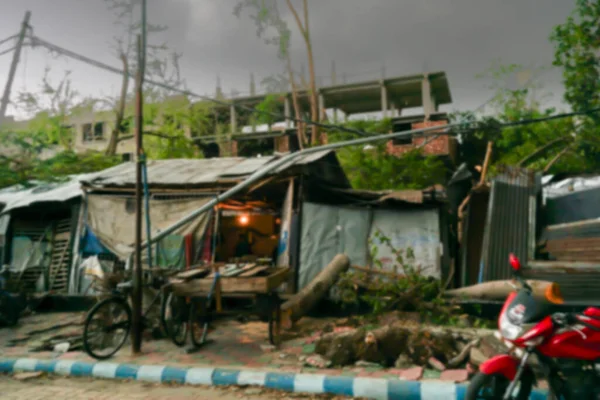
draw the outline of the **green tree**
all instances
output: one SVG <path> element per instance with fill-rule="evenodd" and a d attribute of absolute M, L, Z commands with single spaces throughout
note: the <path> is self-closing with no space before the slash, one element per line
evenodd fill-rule
<path fill-rule="evenodd" d="M 114 40 L 114 53 L 121 62 L 123 74 L 120 93 L 116 96 L 98 100 L 101 105 L 113 109 L 115 117 L 113 127 L 106 150 L 107 155 L 115 155 L 120 136 L 130 132 L 133 125 L 127 122 L 127 114 L 132 114 L 130 105 L 135 96 L 129 90 L 129 79 L 135 75 L 138 67 L 138 51 L 136 37 L 140 32 L 141 22 L 138 7 L 142 4 L 138 1 L 106 0 L 109 10 L 114 12 L 115 24 L 122 31 Z M 175 88 L 185 86 L 180 74 L 179 62 L 182 55 L 170 50 L 165 43 L 148 43 L 145 70 L 146 79 L 158 81 Z M 147 34 L 151 40 L 157 35 L 165 32 L 168 27 L 147 23 Z M 153 97 L 159 97 L 163 100 L 170 95 L 171 91 L 164 89 L 159 90 L 155 88 L 152 92 Z"/>
<path fill-rule="evenodd" d="M 266 44 L 275 45 L 277 49 L 277 56 L 285 65 L 285 75 L 269 78 L 262 82 L 266 85 L 281 87 L 283 82 L 291 87 L 292 100 L 294 109 L 298 139 L 301 149 L 310 142 L 306 136 L 306 126 L 300 121 L 304 119 L 303 111 L 300 102 L 300 88 L 294 68 L 290 51 L 291 30 L 286 22 L 281 16 L 277 0 L 240 0 L 234 10 L 234 14 L 239 17 L 244 9 L 249 10 L 251 19 L 256 23 L 258 37 L 263 38 Z M 292 3 L 288 1 L 287 4 L 290 11 L 294 16 L 297 25 L 306 45 L 311 74 L 310 83 L 302 82 L 304 88 L 310 92 L 309 100 L 312 120 L 318 120 L 318 100 L 316 92 L 316 80 L 314 76 L 314 65 L 312 51 L 312 46 L 308 22 L 308 6 L 305 0 L 303 5 L 305 25 Z M 312 137 L 313 142 L 318 139 L 318 129 L 313 126 Z M 270 36 L 270 31 L 275 32 Z M 300 76 L 301 80 L 305 78 Z"/>
<path fill-rule="evenodd" d="M 357 189 L 376 190 L 385 190 L 422 189 L 437 184 L 443 184 L 447 174 L 447 170 L 443 162 L 437 157 L 423 155 L 420 149 L 415 149 L 399 157 L 388 154 L 385 143 L 380 142 L 367 146 L 362 145 L 345 147 L 337 151 L 339 160 L 353 187 Z M 364 120 L 350 121 L 345 125 L 351 128 L 376 133 L 388 133 L 392 127 L 390 118 L 383 120 Z M 349 139 L 348 135 L 340 132 L 333 132 L 329 134 L 331 142 Z"/>
<path fill-rule="evenodd" d="M 537 80 L 530 79 L 519 88 L 507 88 L 503 82 L 523 69 L 520 65 L 494 66 L 481 76 L 492 81 L 490 88 L 496 92 L 490 104 L 493 111 L 492 116 L 481 115 L 472 112 L 458 113 L 451 116 L 452 122 L 466 122 L 466 128 L 454 129 L 454 133 L 461 138 L 461 157 L 471 166 L 480 165 L 483 161 L 488 141 L 492 141 L 494 145 L 491 173 L 493 174 L 497 165 L 510 165 L 526 167 L 549 173 L 564 172 L 578 173 L 593 170 L 597 164 L 593 157 L 588 157 L 582 149 L 586 142 L 585 137 L 580 134 L 577 122 L 574 118 L 560 118 L 537 123 L 511 126 L 501 126 L 519 121 L 543 118 L 556 114 L 556 109 L 543 107 L 540 101 L 545 97 L 542 91 L 543 87 Z"/>
<path fill-rule="evenodd" d="M 600 49 L 600 0 L 576 0 L 575 9 L 565 22 L 555 27 L 550 37 L 555 49 L 555 56 L 554 65 L 562 67 L 565 89 L 565 99 L 570 104 L 574 111 L 583 111 L 600 107 L 600 64 L 598 56 Z M 598 113 L 591 116 L 598 121 Z"/>

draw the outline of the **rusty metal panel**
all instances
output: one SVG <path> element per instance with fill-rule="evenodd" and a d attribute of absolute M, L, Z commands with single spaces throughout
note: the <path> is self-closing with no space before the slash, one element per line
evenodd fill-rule
<path fill-rule="evenodd" d="M 523 270 L 525 277 L 530 279 L 543 280 L 559 283 L 562 295 L 565 299 L 566 304 L 574 304 L 595 305 L 600 304 L 600 263 L 580 262 L 540 261 L 533 261 L 528 263 L 527 267 Z"/>
<path fill-rule="evenodd" d="M 541 188 L 541 176 L 533 171 L 516 168 L 505 167 L 492 183 L 484 236 L 480 268 L 479 281 L 509 279 L 511 275 L 508 259 L 509 254 L 513 253 L 525 262 L 531 257 L 532 253 L 536 219 L 535 215 L 538 195 Z"/>
<path fill-rule="evenodd" d="M 600 220 L 590 220 L 572 223 L 548 226 L 543 233 L 543 238 L 545 242 L 543 252 L 547 253 L 549 258 L 553 260 L 568 261 L 600 261 Z"/>

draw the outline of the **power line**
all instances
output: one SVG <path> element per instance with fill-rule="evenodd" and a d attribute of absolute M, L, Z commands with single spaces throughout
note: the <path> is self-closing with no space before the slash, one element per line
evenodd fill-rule
<path fill-rule="evenodd" d="M 5 50 L 1 52 L 0 51 L 0 56 L 13 52 L 16 48 L 18 46 L 13 46 L 12 48 Z"/>
<path fill-rule="evenodd" d="M 299 119 L 264 110 L 258 110 L 252 107 L 212 98 L 205 95 L 201 95 L 187 90 L 174 87 L 167 84 L 150 80 L 146 80 L 146 82 L 164 89 L 180 93 L 192 97 L 194 97 L 220 105 L 242 109 L 248 111 L 295 122 L 300 122 L 331 130 L 336 130 L 356 134 L 362 136 L 371 136 L 379 134 L 355 129 L 340 125 L 328 124 L 318 122 L 307 119 Z M 30 36 L 33 45 L 39 44 L 53 51 L 116 74 L 123 75 L 123 71 L 117 68 L 52 44 L 36 36 Z M 600 112 L 600 108 L 575 112 L 563 113 L 545 117 L 502 123 L 498 126 L 505 127 L 532 124 L 558 119 L 591 114 Z M 465 122 L 456 124 L 458 126 L 472 125 L 478 122 Z"/>
<path fill-rule="evenodd" d="M 146 80 L 146 82 L 158 87 L 168 90 L 180 93 L 184 95 L 197 98 L 223 106 L 232 107 L 247 111 L 298 123 L 298 122 L 330 130 L 339 130 L 355 134 L 361 136 L 369 136 L 377 134 L 355 129 L 349 128 L 339 125 L 328 124 L 314 121 L 309 119 L 299 119 L 277 113 L 264 110 L 258 110 L 252 107 L 216 99 L 195 93 L 188 90 L 177 88 L 164 83 L 150 80 Z M 48 42 L 36 36 L 31 36 L 34 45 L 39 44 L 53 51 L 116 74 L 123 75 L 124 71 L 104 63 L 63 48 Z"/>
<path fill-rule="evenodd" d="M 10 36 L 2 40 L 0 40 L 0 45 L 4 44 L 5 43 L 18 37 L 20 35 L 16 34 L 11 36 Z"/>

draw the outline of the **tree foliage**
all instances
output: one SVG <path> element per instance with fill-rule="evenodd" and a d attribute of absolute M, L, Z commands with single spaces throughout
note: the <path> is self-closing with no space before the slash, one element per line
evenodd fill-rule
<path fill-rule="evenodd" d="M 100 171 L 115 165 L 120 161 L 118 157 L 109 157 L 97 152 L 76 153 L 69 149 L 65 150 L 54 146 L 48 141 L 48 136 L 41 132 L 2 132 L 0 136 L 0 141 L 5 149 L 12 149 L 0 155 L 0 188 L 16 185 L 29 186 L 35 181 L 54 182 L 63 180 L 66 176 L 70 175 Z"/>
<path fill-rule="evenodd" d="M 521 121 L 541 119 L 555 115 L 558 110 L 542 107 L 540 99 L 544 97 L 539 92 L 542 86 L 534 80 L 530 80 L 519 88 L 508 88 L 498 82 L 506 81 L 507 76 L 515 74 L 523 68 L 517 64 L 493 68 L 484 75 L 492 81 L 490 88 L 496 91 L 492 102 L 493 116 L 477 114 L 473 112 L 456 113 L 451 116 L 451 122 L 463 122 L 464 126 L 453 130 L 461 141 L 461 158 L 471 166 L 483 164 L 487 144 L 490 140 L 494 145 L 491 171 L 493 175 L 496 166 L 501 164 L 526 167 L 549 173 L 573 173 L 590 172 L 596 169 L 598 165 L 596 150 L 589 146 L 589 136 L 583 131 L 575 118 L 559 118 L 540 122 L 508 126 L 503 125 Z"/>
<path fill-rule="evenodd" d="M 444 183 L 447 171 L 443 161 L 433 156 L 425 156 L 418 148 L 399 157 L 388 154 L 385 143 L 379 142 L 366 146 L 362 145 L 346 147 L 338 150 L 338 158 L 353 187 L 359 189 L 378 190 L 401 189 L 423 189 L 432 185 Z M 391 119 L 383 120 L 364 120 L 350 121 L 346 125 L 351 128 L 376 133 L 386 133 L 391 131 Z M 349 139 L 348 135 L 340 132 L 333 132 L 329 134 L 331 142 Z"/>
<path fill-rule="evenodd" d="M 598 56 L 600 49 L 600 0 L 577 0 L 575 8 L 573 12 L 564 23 L 555 27 L 550 38 L 555 48 L 555 65 L 562 67 L 565 89 L 565 99 L 575 111 L 583 111 L 592 109 L 600 106 L 600 61 Z M 598 113 L 593 116 L 598 122 Z"/>

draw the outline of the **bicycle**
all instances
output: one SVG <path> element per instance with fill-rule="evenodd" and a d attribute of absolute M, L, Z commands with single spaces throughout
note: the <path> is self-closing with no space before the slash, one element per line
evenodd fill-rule
<path fill-rule="evenodd" d="M 133 291 L 133 282 L 129 280 L 118 284 L 109 297 L 96 304 L 89 312 L 85 321 L 83 337 L 83 346 L 86 353 L 93 358 L 100 360 L 108 359 L 118 352 L 125 343 L 131 330 L 132 310 L 128 301 Z M 181 324 L 181 320 L 177 318 L 170 320 L 166 314 L 175 310 L 177 315 L 178 310 L 182 310 L 177 303 L 168 307 L 164 305 L 168 299 L 172 300 L 174 296 L 164 296 L 164 279 L 153 279 L 151 283 L 143 286 L 158 289 L 158 292 L 146 309 L 142 312 L 142 331 L 150 326 L 147 315 L 159 299 L 162 303 L 160 321 L 161 327 L 165 332 L 175 342 L 176 332 L 185 331 L 183 344 L 187 335 L 187 324 Z M 95 327 L 99 328 L 96 332 Z"/>

